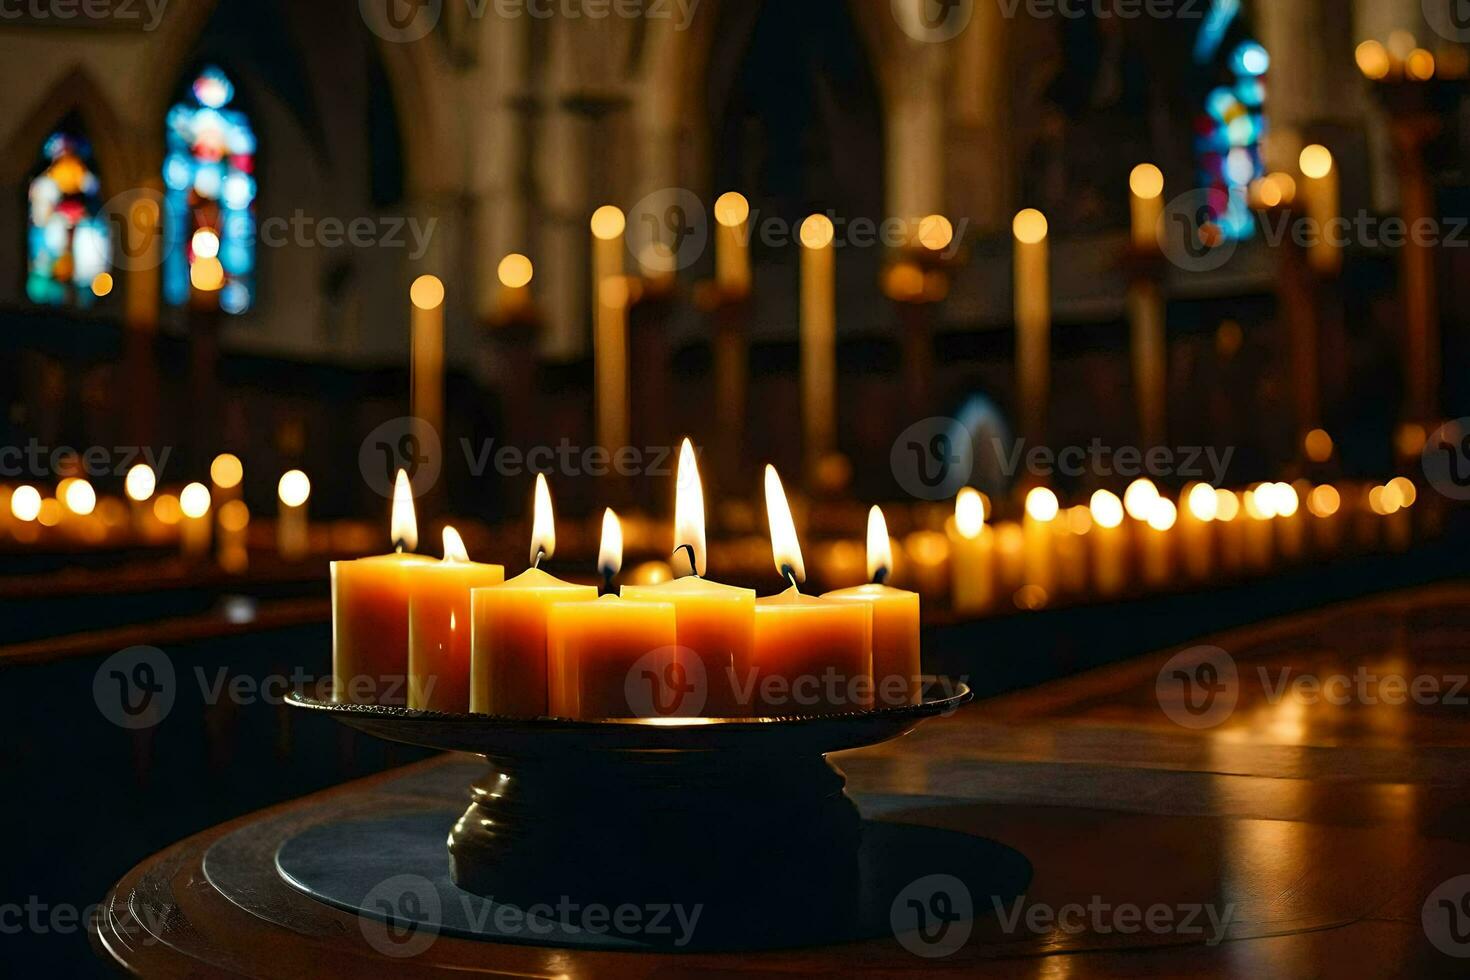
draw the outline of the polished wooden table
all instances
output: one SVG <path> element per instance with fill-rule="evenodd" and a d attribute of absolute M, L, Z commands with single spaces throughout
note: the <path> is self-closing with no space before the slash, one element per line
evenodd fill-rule
<path fill-rule="evenodd" d="M 974 894 L 975 920 L 965 941 L 944 955 L 918 956 L 912 935 L 806 949 L 737 955 L 594 952 L 439 937 L 414 957 L 389 959 L 376 952 L 357 917 L 306 898 L 280 880 L 272 859 L 282 838 L 326 818 L 443 803 L 473 769 L 464 757 L 445 757 L 346 785 L 196 835 L 153 857 L 121 880 L 104 901 L 93 939 L 101 954 L 144 976 L 422 976 L 473 973 L 555 977 L 739 976 L 757 974 L 1282 977 L 1470 976 L 1470 876 L 1470 837 L 1470 686 L 1470 586 L 1451 585 L 1358 601 L 1212 638 L 1206 650 L 1168 651 L 970 707 L 898 741 L 839 758 L 860 803 L 883 800 L 884 818 L 958 830 L 1008 844 L 1028 857 L 1035 873 L 1024 897 L 998 906 Z M 204 874 L 203 854 L 229 834 L 237 843 Z M 1025 651 L 978 651 L 972 657 L 978 673 L 988 657 L 1025 656 Z"/>

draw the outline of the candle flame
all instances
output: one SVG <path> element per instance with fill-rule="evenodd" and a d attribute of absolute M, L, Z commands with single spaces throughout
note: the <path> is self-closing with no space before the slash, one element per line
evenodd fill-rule
<path fill-rule="evenodd" d="M 875 505 L 869 510 L 867 530 L 867 561 L 869 580 L 880 583 L 891 573 L 893 566 L 892 547 L 885 518 L 881 508 Z"/>
<path fill-rule="evenodd" d="M 707 565 L 704 494 L 697 466 L 697 458 L 691 442 L 687 437 L 682 443 L 677 471 L 674 550 L 688 545 L 693 551 L 694 561 L 694 574 L 701 576 L 705 575 Z"/>
<path fill-rule="evenodd" d="M 622 567 L 624 544 L 620 520 L 612 509 L 608 508 L 604 513 L 602 527 L 601 542 L 597 567 L 602 574 L 610 578 L 618 573 Z"/>
<path fill-rule="evenodd" d="M 784 576 L 790 574 L 798 584 L 805 580 L 804 564 L 790 508 L 779 476 L 774 467 L 768 464 L 765 469 L 764 481 L 766 504 L 774 560 L 778 571 Z"/>
<path fill-rule="evenodd" d="M 469 562 L 469 557 L 463 539 L 457 530 L 451 526 L 446 526 L 443 530 L 443 561 L 448 562 Z"/>
<path fill-rule="evenodd" d="M 533 510 L 533 525 L 530 552 L 530 559 L 532 566 L 536 564 L 539 557 L 549 558 L 553 556 L 556 544 L 556 536 L 552 503 L 548 485 L 544 474 L 537 473 Z"/>
<path fill-rule="evenodd" d="M 392 505 L 390 526 L 392 539 L 398 551 L 413 552 L 418 545 L 418 532 L 412 491 L 406 471 L 400 469 L 396 477 Z"/>
<path fill-rule="evenodd" d="M 956 499 L 955 510 L 956 529 L 962 537 L 972 540 L 980 536 L 984 528 L 985 514 L 984 499 L 980 492 L 969 486 L 961 489 Z"/>

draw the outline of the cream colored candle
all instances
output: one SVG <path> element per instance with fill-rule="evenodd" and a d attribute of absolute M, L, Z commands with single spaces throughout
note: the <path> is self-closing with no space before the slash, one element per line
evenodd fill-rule
<path fill-rule="evenodd" d="M 704 498 L 693 444 L 686 438 L 681 447 L 677 476 L 675 504 L 674 564 L 681 577 L 655 585 L 623 585 L 620 595 L 627 600 L 671 603 L 675 611 L 679 644 L 698 661 L 697 671 L 704 693 L 703 714 L 712 718 L 746 715 L 749 706 L 736 697 L 740 683 L 750 674 L 756 600 L 754 591 L 707 580 L 703 577 L 707 566 Z"/>
<path fill-rule="evenodd" d="M 1044 440 L 1050 381 L 1050 344 L 1051 322 L 1050 269 L 1047 218 L 1034 208 L 1018 212 L 1013 222 L 1014 244 L 1014 313 L 1016 325 L 1016 366 L 1020 408 L 1020 429 L 1023 437 L 1038 443 Z"/>
<path fill-rule="evenodd" d="M 597 587 L 569 583 L 540 570 L 537 563 L 554 555 L 556 539 L 551 499 L 544 475 L 537 474 L 531 547 L 531 568 L 505 583 L 471 590 L 471 679 L 470 708 L 471 712 L 521 717 L 545 716 L 548 711 L 547 619 L 551 603 L 597 599 Z"/>
<path fill-rule="evenodd" d="M 974 614 L 990 610 L 995 600 L 994 533 L 985 523 L 985 500 L 978 491 L 968 487 L 961 489 L 956 499 L 954 518 L 950 525 L 952 605 L 956 613 Z"/>
<path fill-rule="evenodd" d="M 872 606 L 872 671 L 875 704 L 881 708 L 920 703 L 922 696 L 920 634 L 920 597 L 917 593 L 893 588 L 883 583 L 893 568 L 891 543 L 881 509 L 875 506 L 870 509 L 867 536 L 868 571 L 871 584 L 826 593 L 822 598 L 842 602 L 861 602 Z"/>
<path fill-rule="evenodd" d="M 457 713 L 470 711 L 471 663 L 471 590 L 496 585 L 504 581 L 504 566 L 471 562 L 462 539 L 455 529 L 447 526 L 443 532 L 444 560 L 424 564 L 410 569 L 408 672 L 409 677 L 408 702 L 410 708 Z"/>
<path fill-rule="evenodd" d="M 752 282 L 749 245 L 749 223 L 750 207 L 746 198 L 737 192 L 731 191 L 720 196 L 715 203 L 714 212 L 716 220 L 716 281 L 722 297 L 727 300 L 742 300 L 750 293 Z"/>
<path fill-rule="evenodd" d="M 417 526 L 407 474 L 400 470 L 396 478 L 391 521 L 391 535 L 396 549 L 394 554 L 331 563 L 333 646 L 333 701 L 352 703 L 371 703 L 404 706 L 407 702 L 410 569 L 432 560 L 410 553 L 417 545 Z"/>
<path fill-rule="evenodd" d="M 810 465 L 815 465 L 836 448 L 836 313 L 834 227 L 826 215 L 814 214 L 805 219 L 799 232 L 802 244 L 801 271 L 801 305 L 800 328 L 803 451 Z"/>
<path fill-rule="evenodd" d="M 839 602 L 800 594 L 799 584 L 805 577 L 798 538 L 776 469 L 767 465 L 765 481 L 767 510 L 776 567 L 793 584 L 785 593 L 756 600 L 752 670 L 743 697 L 759 716 L 842 714 L 872 707 L 872 607 L 866 603 Z"/>

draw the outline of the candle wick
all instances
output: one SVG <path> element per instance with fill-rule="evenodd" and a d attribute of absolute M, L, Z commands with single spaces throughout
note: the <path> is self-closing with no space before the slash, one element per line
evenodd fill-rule
<path fill-rule="evenodd" d="M 884 585 L 889 575 L 889 569 L 885 566 L 880 566 L 875 572 L 873 576 L 873 584 Z"/>
<path fill-rule="evenodd" d="M 671 562 L 675 578 L 682 578 L 691 576 L 698 577 L 698 571 L 695 550 L 691 544 L 679 544 L 674 550 Z M 680 563 L 687 562 L 687 571 Z"/>
<path fill-rule="evenodd" d="M 532 564 L 532 567 L 539 570 L 541 562 L 546 553 L 544 548 L 538 548 L 537 552 Z"/>
<path fill-rule="evenodd" d="M 612 565 L 606 565 L 600 569 L 603 579 L 603 584 L 602 595 L 608 595 L 613 594 L 613 580 L 616 572 Z"/>
<path fill-rule="evenodd" d="M 790 564 L 783 564 L 781 570 L 790 585 L 791 588 L 799 592 L 799 588 L 794 569 Z"/>

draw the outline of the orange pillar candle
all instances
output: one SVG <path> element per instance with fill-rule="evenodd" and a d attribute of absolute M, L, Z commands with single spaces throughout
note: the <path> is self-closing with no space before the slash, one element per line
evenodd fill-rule
<path fill-rule="evenodd" d="M 675 517 L 675 567 L 682 577 L 654 585 L 622 587 L 623 599 L 672 603 L 675 610 L 679 645 L 689 651 L 699 664 L 694 668 L 704 693 L 703 715 L 710 717 L 733 717 L 747 713 L 736 693 L 740 683 L 750 672 L 756 598 L 754 591 L 703 579 L 707 562 L 703 491 L 692 444 L 686 439 L 681 447 L 676 490 Z"/>
<path fill-rule="evenodd" d="M 883 583 L 892 569 L 892 550 L 885 519 L 880 508 L 875 506 L 870 509 L 867 536 L 868 570 L 871 584 L 826 593 L 823 598 L 840 602 L 858 602 L 868 604 L 872 611 L 872 671 L 875 703 L 882 708 L 919 703 L 922 698 L 920 642 L 920 598 L 917 593 L 893 588 Z"/>
<path fill-rule="evenodd" d="M 756 600 L 752 668 L 747 678 L 742 678 L 742 695 L 750 702 L 753 713 L 763 716 L 836 714 L 869 709 L 872 695 L 872 612 L 870 604 L 840 602 L 800 594 L 798 584 L 805 579 L 804 566 L 789 507 L 776 470 L 768 465 L 765 472 L 766 501 L 776 567 L 791 583 L 791 588 L 779 595 Z"/>
<path fill-rule="evenodd" d="M 680 717 L 696 713 L 688 709 L 697 686 L 690 683 L 690 655 L 677 644 L 675 607 L 668 602 L 629 602 L 612 595 L 580 601 L 550 603 L 546 627 L 548 666 L 549 715 L 577 719 Z"/>
<path fill-rule="evenodd" d="M 956 613 L 971 614 L 988 610 L 995 600 L 994 533 L 985 523 L 985 500 L 978 490 L 967 487 L 960 490 L 955 502 L 955 514 L 950 528 L 952 605 Z"/>
<path fill-rule="evenodd" d="M 1122 501 L 1110 491 L 1098 490 L 1091 496 L 1089 508 L 1094 526 L 1090 542 L 1093 562 L 1093 578 L 1097 593 L 1104 597 L 1113 597 L 1124 591 L 1127 583 L 1128 552 L 1127 545 L 1128 536 L 1124 525 L 1125 511 Z"/>
<path fill-rule="evenodd" d="M 460 535 L 451 526 L 443 530 L 444 557 L 442 562 L 430 563 L 411 569 L 408 663 L 409 672 L 408 707 L 417 709 L 461 713 L 470 710 L 471 590 L 504 582 L 504 566 L 471 562 Z"/>
<path fill-rule="evenodd" d="M 548 712 L 547 637 L 547 615 L 552 602 L 596 599 L 597 587 L 573 584 L 554 577 L 536 566 L 555 551 L 555 529 L 550 497 L 544 475 L 537 474 L 531 549 L 532 568 L 499 585 L 475 589 L 471 593 L 471 679 L 470 708 L 471 712 L 523 717 L 543 716 Z"/>
<path fill-rule="evenodd" d="M 333 698 L 334 702 L 406 705 L 409 579 L 410 570 L 430 560 L 410 553 L 417 544 L 417 531 L 411 492 L 405 471 L 398 471 L 392 509 L 392 534 L 397 551 L 393 554 L 331 563 L 331 583 L 333 622 Z"/>

